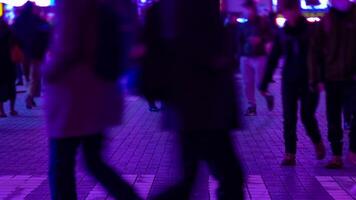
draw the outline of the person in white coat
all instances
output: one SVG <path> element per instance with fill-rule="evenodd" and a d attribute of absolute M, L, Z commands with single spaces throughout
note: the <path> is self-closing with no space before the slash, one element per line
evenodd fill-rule
<path fill-rule="evenodd" d="M 122 98 L 117 85 L 117 80 L 120 75 L 120 29 L 120 15 L 114 8 L 118 6 L 116 1 L 86 0 L 61 0 L 57 6 L 57 24 L 51 50 L 51 56 L 47 62 L 44 72 L 47 87 L 45 93 L 45 108 L 47 127 L 49 135 L 50 160 L 49 167 L 49 175 L 51 195 L 52 200 L 68 200 L 77 199 L 75 183 L 75 162 L 78 149 L 81 145 L 88 170 L 115 199 L 130 200 L 136 200 L 140 199 L 133 189 L 103 160 L 102 153 L 105 131 L 109 128 L 120 124 L 122 109 Z"/>

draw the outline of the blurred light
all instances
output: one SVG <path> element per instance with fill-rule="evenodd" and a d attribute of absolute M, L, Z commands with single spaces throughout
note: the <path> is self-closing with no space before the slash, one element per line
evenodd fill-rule
<path fill-rule="evenodd" d="M 2 3 L 0 3 L 0 18 L 2 16 L 4 12 Z"/>
<path fill-rule="evenodd" d="M 301 8 L 307 10 L 314 9 L 318 9 L 322 10 L 323 9 L 327 9 L 328 7 L 328 0 L 319 0 L 320 4 L 315 6 L 313 6 L 307 5 L 306 0 L 302 0 L 301 3 Z"/>
<path fill-rule="evenodd" d="M 307 18 L 307 21 L 314 23 L 315 22 L 320 22 L 321 19 L 318 17 L 311 17 Z"/>
<path fill-rule="evenodd" d="M 22 6 L 27 2 L 29 1 L 33 2 L 38 6 L 42 7 L 46 7 L 49 6 L 54 5 L 54 0 L 0 0 L 0 3 L 8 4 L 8 5 L 17 7 Z"/>
<path fill-rule="evenodd" d="M 305 10 L 311 10 L 315 9 L 319 10 L 323 10 L 328 8 L 328 4 L 329 0 L 319 0 L 320 4 L 315 6 L 307 5 L 307 4 L 306 0 L 301 0 L 300 3 L 302 9 Z M 277 7 L 278 5 L 278 0 L 272 0 L 272 3 L 274 7 Z"/>
<path fill-rule="evenodd" d="M 278 27 L 283 28 L 286 22 L 286 19 L 283 17 L 277 17 L 276 19 L 276 23 Z"/>
<path fill-rule="evenodd" d="M 238 18 L 235 20 L 239 23 L 244 23 L 248 22 L 248 19 L 244 18 Z"/>
<path fill-rule="evenodd" d="M 277 12 L 277 8 L 279 7 L 277 7 L 278 3 L 278 0 L 272 0 L 273 9 L 276 13 Z"/>
<path fill-rule="evenodd" d="M 147 3 L 147 0 L 140 0 L 140 2 L 144 4 Z"/>

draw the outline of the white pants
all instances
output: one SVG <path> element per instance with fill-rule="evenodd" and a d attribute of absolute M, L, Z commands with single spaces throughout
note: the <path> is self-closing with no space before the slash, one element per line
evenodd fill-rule
<path fill-rule="evenodd" d="M 261 56 L 259 57 L 241 57 L 240 62 L 241 70 L 243 78 L 244 84 L 244 89 L 248 104 L 251 106 L 256 106 L 256 97 L 255 93 L 256 89 L 260 84 L 263 78 L 265 72 L 266 62 L 266 58 L 265 56 Z"/>

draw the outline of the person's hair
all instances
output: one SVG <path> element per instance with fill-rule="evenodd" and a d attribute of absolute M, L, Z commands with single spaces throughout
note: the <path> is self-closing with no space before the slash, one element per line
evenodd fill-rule
<path fill-rule="evenodd" d="M 246 0 L 242 5 L 243 7 L 248 8 L 254 9 L 257 10 L 257 7 L 255 2 L 253 1 L 255 0 Z"/>
<path fill-rule="evenodd" d="M 282 2 L 281 0 L 280 10 L 299 10 L 300 8 L 300 1 L 298 0 L 283 0 Z"/>
<path fill-rule="evenodd" d="M 28 2 L 25 3 L 24 7 L 22 12 L 25 13 L 32 13 L 34 9 L 35 5 L 33 2 L 28 1 Z"/>

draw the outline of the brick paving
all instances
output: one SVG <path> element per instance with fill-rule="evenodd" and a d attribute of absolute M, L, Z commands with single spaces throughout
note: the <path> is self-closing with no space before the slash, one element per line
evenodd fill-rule
<path fill-rule="evenodd" d="M 247 199 L 258 200 L 349 200 L 356 199 L 356 195 L 351 191 L 356 183 L 356 167 L 351 165 L 347 161 L 344 170 L 327 170 L 322 167 L 326 161 L 316 161 L 312 144 L 307 137 L 301 124 L 298 125 L 298 134 L 299 138 L 297 160 L 297 166 L 291 168 L 279 166 L 283 153 L 283 145 L 281 108 L 279 92 L 280 86 L 278 82 L 271 87 L 276 96 L 276 110 L 268 112 L 263 99 L 258 95 L 258 117 L 246 117 L 247 126 L 244 131 L 233 133 L 237 149 L 244 165 L 247 179 L 246 190 Z M 125 115 L 123 125 L 110 131 L 106 148 L 106 156 L 109 161 L 137 190 L 142 197 L 147 198 L 155 194 L 174 182 L 178 173 L 177 148 L 175 134 L 160 130 L 160 121 L 161 113 L 149 113 L 147 103 L 140 98 L 127 95 L 125 103 Z M 39 99 L 39 107 L 32 110 L 26 110 L 23 102 L 24 94 L 20 92 L 17 107 L 21 115 L 0 120 L 0 199 L 8 200 L 13 199 L 44 200 L 49 199 L 47 172 L 48 156 L 48 144 L 43 121 L 42 99 Z M 78 187 L 78 196 L 80 200 L 91 199 L 110 199 L 97 183 L 89 176 L 85 172 L 83 165 L 78 161 L 77 177 Z M 216 199 L 215 195 L 216 182 L 209 174 L 204 165 L 192 199 L 199 200 Z M 326 140 L 325 104 L 322 96 L 317 116 L 320 124 L 324 140 Z M 327 144 L 328 152 L 328 159 L 330 156 L 330 149 Z"/>

